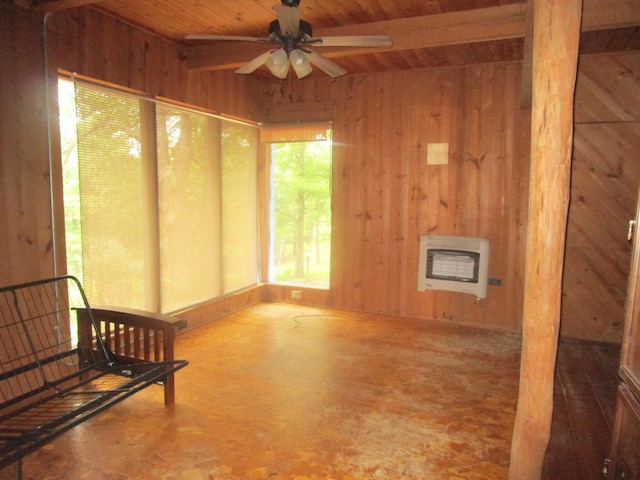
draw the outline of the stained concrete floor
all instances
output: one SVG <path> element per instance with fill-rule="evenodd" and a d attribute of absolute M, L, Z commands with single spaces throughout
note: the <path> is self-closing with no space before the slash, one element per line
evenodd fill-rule
<path fill-rule="evenodd" d="M 177 337 L 177 358 L 188 358 L 190 365 L 177 373 L 177 403 L 165 408 L 162 387 L 152 386 L 66 433 L 23 461 L 24 479 L 179 479 L 442 479 L 451 480 L 502 479 L 507 478 L 510 443 L 516 407 L 519 369 L 520 336 L 473 329 L 456 325 L 277 304 L 262 304 Z"/>

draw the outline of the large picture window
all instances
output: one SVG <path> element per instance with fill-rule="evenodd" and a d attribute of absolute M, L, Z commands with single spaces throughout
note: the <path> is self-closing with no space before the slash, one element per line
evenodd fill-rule
<path fill-rule="evenodd" d="M 256 127 L 83 82 L 61 79 L 59 88 L 65 207 L 65 226 L 69 273 L 81 277 L 91 302 L 166 312 L 175 311 L 256 283 L 257 278 L 256 176 L 258 132 Z"/>

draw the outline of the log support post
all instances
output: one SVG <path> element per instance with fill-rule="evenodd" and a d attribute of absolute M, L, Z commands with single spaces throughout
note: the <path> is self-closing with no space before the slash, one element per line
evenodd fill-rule
<path fill-rule="evenodd" d="M 553 388 L 559 330 L 563 261 L 570 189 L 570 179 L 573 136 L 573 112 L 582 8 L 582 0 L 533 0 L 533 32 L 531 160 L 523 316 L 523 339 L 518 404 L 513 435 L 509 476 L 509 480 L 540 480 L 545 453 L 549 441 L 553 408 Z"/>

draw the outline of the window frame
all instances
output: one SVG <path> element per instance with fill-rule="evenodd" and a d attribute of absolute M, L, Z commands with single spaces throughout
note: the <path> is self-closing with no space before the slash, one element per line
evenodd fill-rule
<path fill-rule="evenodd" d="M 289 124 L 288 123 L 263 125 L 260 130 L 263 160 L 260 170 L 266 172 L 263 200 L 265 204 L 262 223 L 263 229 L 267 233 L 266 244 L 263 249 L 265 261 L 262 266 L 262 275 L 270 285 L 297 286 L 307 288 L 325 290 L 331 290 L 331 269 L 332 265 L 331 254 L 333 233 L 330 233 L 328 267 L 329 271 L 326 285 L 320 285 L 304 282 L 291 282 L 274 280 L 272 276 L 273 272 L 274 253 L 273 232 L 275 218 L 273 212 L 273 172 L 272 145 L 279 144 L 305 142 L 328 141 L 330 154 L 330 170 L 328 174 L 329 190 L 329 209 L 331 230 L 333 230 L 333 173 L 335 166 L 333 156 L 333 126 L 331 121 L 317 121 L 313 122 Z"/>

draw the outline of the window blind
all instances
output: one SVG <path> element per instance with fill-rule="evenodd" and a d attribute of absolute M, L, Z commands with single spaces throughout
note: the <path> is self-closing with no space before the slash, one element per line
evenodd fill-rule
<path fill-rule="evenodd" d="M 145 280 L 145 272 L 155 260 L 154 253 L 147 250 L 146 243 L 150 228 L 145 215 L 154 201 L 144 190 L 143 174 L 145 160 L 141 148 L 140 102 L 137 98 L 109 93 L 77 83 L 75 95 L 77 116 L 78 170 L 80 186 L 80 208 L 82 237 L 83 278 L 89 298 L 95 303 L 110 304 L 119 304 L 136 308 L 153 308 L 153 293 L 148 290 L 154 287 Z"/>
<path fill-rule="evenodd" d="M 146 98 L 76 82 L 77 129 L 81 214 L 83 279 L 92 302 L 113 304 L 166 312 L 178 310 L 256 283 L 258 267 L 256 184 L 258 131 L 256 127 Z"/>
<path fill-rule="evenodd" d="M 277 124 L 262 126 L 260 130 L 260 141 L 264 143 L 282 143 L 305 142 L 327 140 L 329 137 L 330 124 L 325 121 L 320 123 L 288 124 Z"/>

